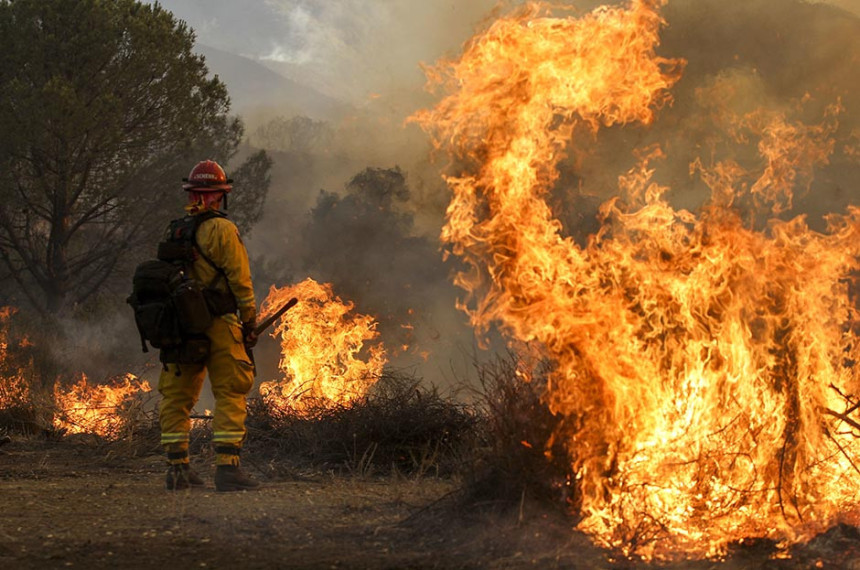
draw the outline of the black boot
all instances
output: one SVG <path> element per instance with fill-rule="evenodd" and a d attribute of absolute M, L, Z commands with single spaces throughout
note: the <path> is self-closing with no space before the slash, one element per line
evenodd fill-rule
<path fill-rule="evenodd" d="M 254 490 L 259 487 L 259 483 L 243 472 L 241 468 L 237 465 L 216 465 L 215 486 L 217 492 L 224 492 L 248 490 Z"/>
<path fill-rule="evenodd" d="M 195 487 L 202 487 L 205 483 L 194 470 L 190 468 L 189 464 L 185 463 L 181 464 L 173 464 L 169 466 L 166 478 L 166 488 L 171 491 L 176 490 L 183 490 Z"/>

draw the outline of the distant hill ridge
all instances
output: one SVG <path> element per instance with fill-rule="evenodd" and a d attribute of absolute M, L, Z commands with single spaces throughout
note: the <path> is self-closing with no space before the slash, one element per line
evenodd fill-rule
<path fill-rule="evenodd" d="M 320 119 L 332 118 L 348 110 L 349 105 L 321 93 L 314 89 L 282 76 L 254 60 L 202 44 L 197 44 L 194 51 L 203 55 L 210 73 L 218 75 L 227 87 L 232 103 L 232 111 L 239 114 L 247 113 L 260 108 L 275 108 L 284 114 L 301 114 Z"/>

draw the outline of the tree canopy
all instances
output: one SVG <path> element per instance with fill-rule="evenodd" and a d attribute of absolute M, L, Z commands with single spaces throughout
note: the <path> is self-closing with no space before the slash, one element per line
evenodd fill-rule
<path fill-rule="evenodd" d="M 284 152 L 307 153 L 319 150 L 325 151 L 331 144 L 334 138 L 334 130 L 326 121 L 316 120 L 301 114 L 290 118 L 279 116 L 258 127 L 253 133 L 252 139 L 258 147 Z"/>
<path fill-rule="evenodd" d="M 85 301 L 117 281 L 127 287 L 129 263 L 152 251 L 169 218 L 176 217 L 181 200 L 180 181 L 198 160 L 210 158 L 225 164 L 236 154 L 244 131 L 240 120 L 229 115 L 229 96 L 218 76 L 210 77 L 203 57 L 194 53 L 194 32 L 162 7 L 131 0 L 0 0 L 0 263 L 17 288 L 43 314 L 57 314 Z M 232 201 L 244 230 L 259 217 L 267 187 L 271 162 L 264 153 L 256 153 L 230 172 L 242 194 Z"/>

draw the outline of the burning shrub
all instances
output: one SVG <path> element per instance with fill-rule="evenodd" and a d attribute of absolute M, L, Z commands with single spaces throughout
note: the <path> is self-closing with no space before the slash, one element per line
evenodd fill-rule
<path fill-rule="evenodd" d="M 395 470 L 405 473 L 420 474 L 431 470 L 441 474 L 453 472 L 457 452 L 476 427 L 477 418 L 470 408 L 439 395 L 436 390 L 422 387 L 419 380 L 395 374 L 384 374 L 366 396 L 347 402 L 333 404 L 329 401 L 306 401 L 300 410 L 267 405 L 265 400 L 260 399 L 250 402 L 247 424 L 250 432 L 249 445 L 252 451 L 275 462 L 288 461 L 305 465 L 348 470 L 362 474 Z"/>
<path fill-rule="evenodd" d="M 141 394 L 152 391 L 149 384 L 138 379 L 133 374 L 128 374 L 121 378 L 114 379 L 110 384 L 90 385 L 86 376 L 82 374 L 79 382 L 67 387 L 56 386 L 54 392 L 56 411 L 53 423 L 55 428 L 65 434 L 92 434 L 111 441 L 130 438 L 145 416 Z"/>
<path fill-rule="evenodd" d="M 376 322 L 373 317 L 353 312 L 354 305 L 335 296 L 331 284 L 320 284 L 310 278 L 294 286 L 278 289 L 272 288 L 261 308 L 262 313 L 273 312 L 292 296 L 299 299 L 298 305 L 283 316 L 273 335 L 281 338 L 282 356 L 279 366 L 286 380 L 279 382 L 264 382 L 260 387 L 261 396 L 272 406 L 296 410 L 307 407 L 311 410 L 326 405 L 341 406 L 363 397 L 378 378 L 387 360 L 385 350 L 381 343 L 369 344 L 377 339 Z"/>
<path fill-rule="evenodd" d="M 377 340 L 376 321 L 373 317 L 353 312 L 353 304 L 342 300 L 333 294 L 331 286 L 308 279 L 294 286 L 271 290 L 261 309 L 263 313 L 271 312 L 293 296 L 300 301 L 278 324 L 274 335 L 281 341 L 282 357 L 280 364 L 285 380 L 261 383 L 261 398 L 250 403 L 248 425 L 252 433 L 250 446 L 276 462 L 287 459 L 310 465 L 344 468 L 363 474 L 394 468 L 406 473 L 419 473 L 431 469 L 444 473 L 452 469 L 453 454 L 477 420 L 467 408 L 442 397 L 434 390 L 421 387 L 418 380 L 394 374 L 383 374 L 386 357 L 385 349 Z"/>
<path fill-rule="evenodd" d="M 22 370 L 17 370 L 11 374 L 6 374 L 5 369 L 0 378 L 0 425 L 13 431 L 32 431 L 37 424 L 35 407 L 33 403 L 30 388 L 30 383 Z M 2 368 L 8 368 L 7 361 L 2 354 Z"/>
<path fill-rule="evenodd" d="M 79 382 L 64 387 L 57 381 L 52 390 L 45 388 L 34 363 L 34 346 L 12 321 L 17 310 L 6 307 L 0 309 L 0 427 L 10 431 L 27 433 L 52 432 L 63 435 L 68 434 L 90 433 L 109 440 L 116 440 L 128 435 L 141 424 L 142 404 L 139 394 L 150 390 L 148 384 L 129 374 L 109 385 L 90 385 L 85 375 L 80 375 Z"/>
<path fill-rule="evenodd" d="M 0 381 L 0 426 L 11 432 L 29 434 L 44 431 L 48 423 L 39 411 L 40 407 L 34 402 L 34 396 L 29 390 L 29 383 L 24 377 L 3 377 Z"/>
<path fill-rule="evenodd" d="M 51 424 L 40 411 L 49 407 L 44 405 L 49 399 L 33 388 L 39 385 L 34 381 L 36 376 L 30 351 L 31 345 L 23 334 L 10 334 L 14 324 L 12 319 L 18 311 L 11 307 L 0 307 L 0 426 L 12 432 L 35 433 L 43 430 Z"/>
<path fill-rule="evenodd" d="M 860 448 L 857 430 L 860 341 L 857 336 L 858 311 L 848 285 L 860 259 L 860 208 L 826 216 L 827 231 L 814 231 L 802 214 L 788 220 L 796 196 L 808 190 L 816 170 L 826 166 L 838 147 L 840 103 L 825 105 L 819 125 L 797 119 L 797 111 L 770 109 L 735 111 L 720 104 L 728 91 L 720 80 L 701 92 L 700 110 L 713 110 L 723 128 L 708 128 L 716 142 L 689 169 L 712 193 L 698 213 L 675 207 L 668 200 L 669 189 L 656 182 L 654 163 L 665 157 L 658 145 L 637 149 L 638 165 L 619 178 L 619 195 L 600 206 L 599 229 L 581 246 L 565 234 L 547 199 L 574 134 L 627 124 L 650 126 L 682 73 L 684 61 L 657 56 L 664 2 L 632 1 L 624 7 L 601 7 L 580 18 L 553 18 L 546 7 L 530 3 L 514 16 L 496 21 L 454 61 L 443 61 L 429 72 L 448 92 L 435 108 L 415 116 L 459 167 L 446 180 L 453 193 L 441 239 L 468 268 L 454 278 L 466 292 L 464 307 L 479 332 L 494 327 L 514 342 L 534 346 L 551 366 L 542 400 L 562 419 L 549 441 L 564 445 L 577 478 L 578 527 L 604 546 L 647 557 L 720 555 L 730 543 L 755 537 L 789 543 L 804 540 L 858 507 Z"/>

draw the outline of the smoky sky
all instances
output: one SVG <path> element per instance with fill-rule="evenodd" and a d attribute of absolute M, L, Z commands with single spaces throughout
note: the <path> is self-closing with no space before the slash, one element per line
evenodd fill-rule
<path fill-rule="evenodd" d="M 284 75 L 346 101 L 359 102 L 376 93 L 424 83 L 419 62 L 431 62 L 446 53 L 455 51 L 497 4 L 497 0 L 471 0 L 467 2 L 399 0 L 253 0 L 240 2 L 235 0 L 167 0 L 159 3 L 197 31 L 198 42 L 256 60 Z"/>
<path fill-rule="evenodd" d="M 198 0 L 165 0 L 159 3 L 195 29 L 200 43 L 263 62 L 279 73 L 346 101 L 359 102 L 377 93 L 423 85 L 420 63 L 430 63 L 445 55 L 454 55 L 475 30 L 496 11 L 503 12 L 514 5 L 523 3 L 512 0 L 425 1 L 421 0 Z M 827 0 L 832 4 L 860 15 L 860 0 Z M 591 0 L 561 2 L 585 10 L 600 4 L 620 4 Z M 784 0 L 768 0 L 774 10 L 779 10 Z M 688 4 L 688 0 L 670 0 L 669 4 Z"/>

